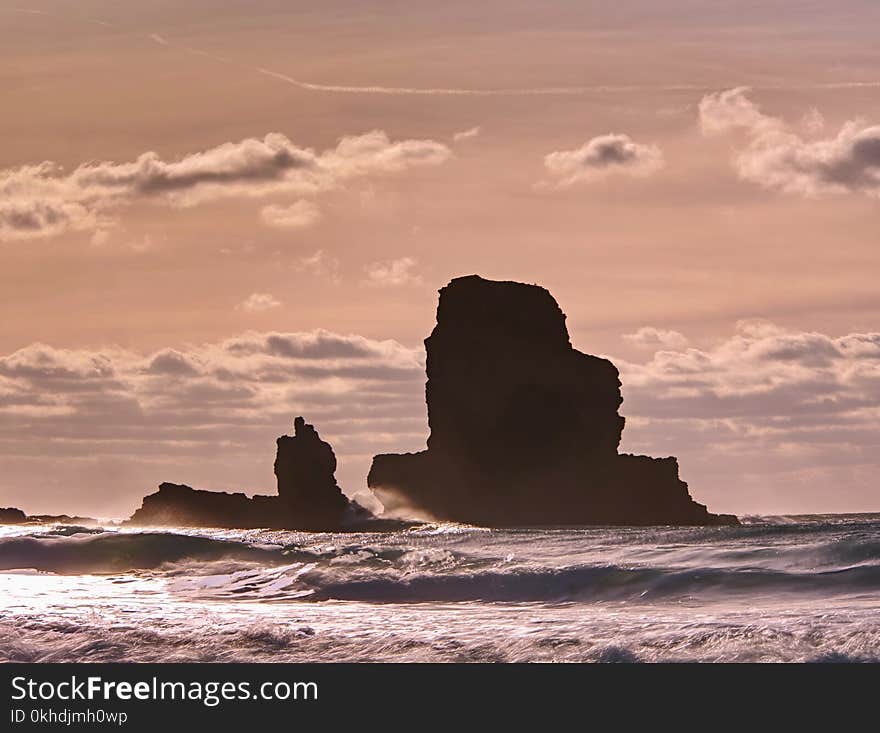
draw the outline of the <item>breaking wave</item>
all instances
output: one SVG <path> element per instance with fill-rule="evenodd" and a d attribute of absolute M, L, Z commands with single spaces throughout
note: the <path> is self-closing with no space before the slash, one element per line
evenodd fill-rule
<path fill-rule="evenodd" d="M 660 602 L 675 599 L 706 599 L 748 595 L 799 594 L 830 596 L 880 593 L 880 524 L 873 522 L 852 525 L 814 521 L 810 523 L 752 524 L 737 528 L 678 528 L 493 531 L 438 525 L 413 531 L 340 537 L 287 533 L 252 533 L 112 532 L 73 527 L 0 539 L 0 571 L 28 569 L 66 575 L 135 573 L 163 579 L 170 591 L 189 597 L 265 601 L 356 601 L 374 603 L 478 602 L 525 603 L 587 603 L 599 601 Z"/>
<path fill-rule="evenodd" d="M 439 523 L 388 533 L 337 534 L 250 530 L 92 528 L 71 525 L 0 527 L 0 661 L 454 661 L 458 662 L 533 661 L 634 662 L 671 661 L 801 661 L 826 663 L 880 661 L 880 516 L 753 517 L 739 527 L 675 528 L 489 529 Z"/>
<path fill-rule="evenodd" d="M 257 562 L 273 562 L 277 557 L 273 551 L 250 545 L 204 537 L 165 533 L 127 533 L 103 532 L 81 536 L 80 531 L 69 535 L 54 530 L 52 536 L 15 537 L 0 539 L 0 570 L 30 569 L 65 574 L 107 574 L 156 568 L 168 563 L 236 559 Z"/>

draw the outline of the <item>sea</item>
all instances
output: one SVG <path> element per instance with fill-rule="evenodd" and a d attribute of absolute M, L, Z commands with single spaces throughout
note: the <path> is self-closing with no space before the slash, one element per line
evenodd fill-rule
<path fill-rule="evenodd" d="M 457 524 L 426 524 L 395 532 L 342 534 L 249 530 L 10 525 L 0 527 L 0 661 L 41 662 L 77 661 L 525 662 L 880 662 L 880 514 L 838 515 L 745 517 L 740 527 L 489 529 Z"/>

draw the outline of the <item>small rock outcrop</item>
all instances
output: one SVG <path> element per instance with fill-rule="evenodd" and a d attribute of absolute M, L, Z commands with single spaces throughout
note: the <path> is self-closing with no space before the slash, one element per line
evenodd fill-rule
<path fill-rule="evenodd" d="M 425 342 L 427 353 L 426 398 L 430 431 L 427 450 L 418 453 L 375 455 L 367 483 L 380 495 L 418 507 L 437 519 L 493 526 L 614 524 L 619 525 L 675 524 L 680 525 L 735 524 L 735 516 L 712 514 L 690 497 L 687 484 L 679 479 L 677 460 L 617 453 L 625 421 L 617 412 L 622 402 L 619 373 L 610 361 L 575 350 L 571 345 L 563 313 L 548 290 L 535 285 L 487 280 L 475 275 L 455 279 L 440 291 L 436 326 Z"/>
<path fill-rule="evenodd" d="M 89 517 L 73 516 L 64 514 L 56 515 L 28 515 L 20 509 L 11 507 L 9 508 L 0 508 L 0 524 L 59 524 L 87 526 L 97 524 L 98 520 Z"/>
<path fill-rule="evenodd" d="M 250 498 L 244 494 L 198 490 L 183 484 L 162 483 L 156 493 L 146 496 L 141 506 L 126 523 L 147 526 L 186 526 L 246 528 L 295 529 L 318 531 L 340 531 L 400 526 L 397 522 L 376 519 L 369 511 L 345 496 L 335 480 L 336 460 L 332 447 L 320 438 L 317 431 L 300 416 L 294 421 L 294 435 L 278 437 L 275 465 L 278 495 L 257 495 Z"/>
<path fill-rule="evenodd" d="M 251 498 L 242 493 L 232 493 L 193 489 L 187 485 L 164 482 L 159 485 L 159 491 L 144 497 L 141 507 L 132 516 L 126 524 L 150 526 L 186 526 L 240 528 L 283 528 L 285 517 L 280 510 L 278 497 L 257 495 Z"/>
<path fill-rule="evenodd" d="M 27 515 L 20 509 L 12 507 L 0 508 L 0 524 L 21 524 L 28 521 Z"/>

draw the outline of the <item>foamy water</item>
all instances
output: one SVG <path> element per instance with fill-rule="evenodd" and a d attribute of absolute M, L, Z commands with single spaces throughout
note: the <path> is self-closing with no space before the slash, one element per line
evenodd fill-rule
<path fill-rule="evenodd" d="M 490 530 L 458 525 L 429 525 L 394 533 L 332 534 L 268 531 L 0 526 L 0 661 L 880 661 L 880 515 L 824 515 L 807 517 L 752 518 L 742 527 L 698 528 L 606 528 L 534 530 Z"/>

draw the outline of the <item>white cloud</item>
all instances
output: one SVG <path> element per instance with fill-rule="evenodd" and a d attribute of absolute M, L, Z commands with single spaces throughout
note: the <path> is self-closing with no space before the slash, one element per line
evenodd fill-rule
<path fill-rule="evenodd" d="M 629 334 L 624 334 L 623 338 L 633 344 L 641 348 L 651 348 L 656 349 L 660 348 L 677 349 L 682 348 L 687 346 L 689 342 L 687 338 L 679 332 L 672 330 L 659 329 L 654 327 L 647 326 L 638 329 L 636 332 Z"/>
<path fill-rule="evenodd" d="M 717 135 L 739 130 L 746 133 L 750 142 L 734 157 L 734 166 L 742 179 L 768 188 L 809 197 L 853 192 L 880 197 L 880 126 L 869 126 L 857 119 L 844 124 L 836 136 L 817 140 L 806 140 L 782 119 L 766 115 L 747 97 L 748 89 L 741 87 L 705 96 L 699 106 L 700 122 L 704 134 Z M 802 123 L 811 135 L 819 134 L 825 123 L 814 109 Z"/>
<path fill-rule="evenodd" d="M 813 107 L 801 118 L 800 125 L 807 135 L 817 135 L 824 131 L 826 124 L 825 118 L 819 110 Z"/>
<path fill-rule="evenodd" d="M 634 142 L 627 134 L 607 134 L 593 138 L 577 149 L 552 152 L 544 157 L 544 165 L 557 187 L 563 187 L 582 182 L 590 182 L 612 174 L 622 174 L 639 177 L 651 175 L 664 166 L 664 159 L 661 150 L 655 145 L 647 145 Z"/>
<path fill-rule="evenodd" d="M 334 256 L 329 255 L 323 250 L 320 249 L 311 255 L 300 258 L 296 263 L 294 267 L 299 272 L 304 272 L 321 279 L 326 279 L 337 284 L 341 280 L 340 271 L 340 260 Z"/>
<path fill-rule="evenodd" d="M 404 257 L 397 259 L 374 262 L 366 266 L 367 284 L 379 286 L 394 287 L 412 285 L 418 285 L 422 284 L 422 278 L 414 271 L 417 266 L 417 260 L 411 257 Z"/>
<path fill-rule="evenodd" d="M 260 312 L 276 308 L 282 305 L 281 301 L 277 300 L 274 296 L 268 293 L 253 293 L 235 307 L 238 309 L 249 312 Z"/>
<path fill-rule="evenodd" d="M 658 455 L 679 454 L 686 477 L 705 499 L 716 490 L 723 507 L 760 512 L 772 506 L 782 510 L 808 506 L 817 511 L 843 507 L 869 509 L 869 498 L 877 495 L 868 477 L 880 470 L 880 333 L 854 333 L 837 337 L 816 332 L 787 329 L 761 320 L 739 322 L 735 335 L 708 348 L 662 347 L 646 364 L 615 360 L 621 371 L 627 427 L 624 433 L 624 449 Z"/>
<path fill-rule="evenodd" d="M 458 142 L 469 139 L 475 138 L 481 134 L 481 126 L 476 126 L 465 130 L 457 132 L 453 135 L 453 141 Z"/>
<path fill-rule="evenodd" d="M 320 209 L 312 202 L 303 199 L 286 206 L 274 204 L 265 207 L 260 211 L 263 222 L 273 227 L 297 229 L 307 228 L 317 223 L 322 217 Z"/>
<path fill-rule="evenodd" d="M 51 161 L 0 172 L 0 241 L 48 236 L 72 229 L 94 229 L 102 219 L 112 221 L 120 207 L 142 200 L 159 201 L 176 206 L 190 206 L 224 197 L 261 197 L 276 194 L 311 196 L 336 188 L 352 178 L 398 172 L 417 165 L 438 165 L 451 156 L 448 146 L 429 140 L 391 141 L 383 131 L 373 131 L 363 135 L 343 137 L 336 147 L 320 153 L 297 146 L 281 133 L 271 133 L 260 139 L 250 138 L 167 161 L 154 152 L 146 152 L 130 163 L 103 162 L 83 164 L 67 174 Z M 276 224 L 282 211 L 272 208 L 267 215 Z"/>

